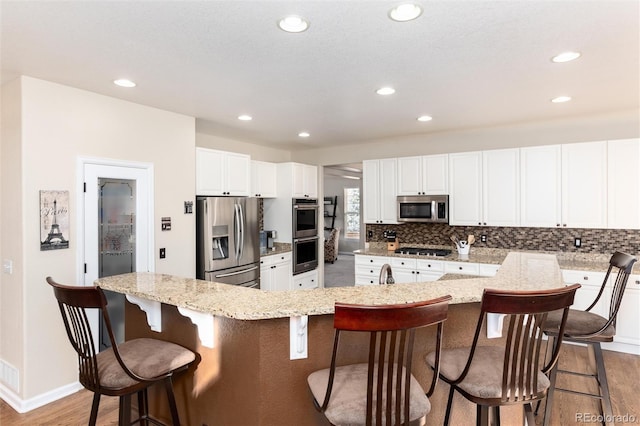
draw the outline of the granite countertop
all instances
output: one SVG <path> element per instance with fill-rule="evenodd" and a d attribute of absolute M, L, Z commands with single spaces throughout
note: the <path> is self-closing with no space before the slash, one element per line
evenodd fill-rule
<path fill-rule="evenodd" d="M 452 295 L 451 304 L 480 302 L 484 288 L 519 290 L 534 290 L 560 287 L 564 285 L 559 265 L 555 255 L 535 253 L 511 252 L 504 257 L 502 265 L 494 277 L 458 279 L 443 281 L 403 284 L 324 288 L 271 292 L 163 274 L 147 273 L 134 273 L 118 275 L 98 279 L 94 283 L 104 289 L 214 315 L 243 320 L 257 320 L 307 315 L 332 314 L 336 301 L 361 304 L 400 304 L 431 299 L 446 295 Z"/>
<path fill-rule="evenodd" d="M 261 257 L 269 256 L 284 253 L 293 251 L 292 250 L 292 245 L 288 243 L 283 243 L 275 242 L 273 248 L 264 253 L 261 253 Z"/>

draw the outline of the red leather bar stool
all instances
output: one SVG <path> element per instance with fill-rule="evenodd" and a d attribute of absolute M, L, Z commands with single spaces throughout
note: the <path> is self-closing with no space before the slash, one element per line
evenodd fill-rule
<path fill-rule="evenodd" d="M 440 352 L 443 323 L 447 317 L 450 295 L 432 300 L 398 305 L 357 305 L 336 303 L 334 320 L 335 336 L 330 368 L 317 371 L 308 376 L 308 383 L 316 409 L 322 412 L 332 425 L 423 425 L 431 407 L 428 397 L 432 395 L 437 381 L 437 366 L 429 389 L 426 393 L 411 373 L 414 340 L 416 328 L 437 325 L 436 354 Z M 341 331 L 369 333 L 369 357 L 366 363 L 337 366 L 338 350 Z"/>
<path fill-rule="evenodd" d="M 89 424 L 96 425 L 100 395 L 119 396 L 119 425 L 131 425 L 131 396 L 137 393 L 139 417 L 135 421 L 145 425 L 149 422 L 161 425 L 159 421 L 149 416 L 147 389 L 154 384 L 162 384 L 166 390 L 173 426 L 180 424 L 172 383 L 172 378 L 175 373 L 186 370 L 196 357 L 193 352 L 179 345 L 155 339 L 146 338 L 134 339 L 118 345 L 115 340 L 108 314 L 106 297 L 99 287 L 66 286 L 56 283 L 51 277 L 47 277 L 47 281 L 53 288 L 70 342 L 78 356 L 79 368 L 79 381 L 87 389 L 94 392 Z M 87 313 L 88 309 L 98 309 L 102 313 L 112 347 L 97 354 L 95 349 Z"/>

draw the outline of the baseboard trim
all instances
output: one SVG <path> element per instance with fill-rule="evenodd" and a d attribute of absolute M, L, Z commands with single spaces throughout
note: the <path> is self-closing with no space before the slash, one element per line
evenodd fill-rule
<path fill-rule="evenodd" d="M 22 400 L 17 394 L 7 387 L 0 383 L 0 398 L 8 404 L 17 412 L 22 414 L 30 411 L 72 394 L 84 388 L 79 382 L 74 382 L 49 391 L 27 400 Z"/>

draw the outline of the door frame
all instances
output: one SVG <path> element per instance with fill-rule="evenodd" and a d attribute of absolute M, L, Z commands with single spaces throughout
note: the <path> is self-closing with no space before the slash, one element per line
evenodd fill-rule
<path fill-rule="evenodd" d="M 146 270 L 150 272 L 155 272 L 154 251 L 154 179 L 154 168 L 152 163 L 148 163 L 91 157 L 78 157 L 76 174 L 77 178 L 77 192 L 76 202 L 77 214 L 76 216 L 77 224 L 76 228 L 78 245 L 76 249 L 77 269 L 77 277 L 76 282 L 85 286 L 92 286 L 92 282 L 88 283 L 84 281 L 86 275 L 84 270 L 85 258 L 85 202 L 84 198 L 85 168 L 88 165 L 119 168 L 138 169 L 145 172 L 147 184 L 145 187 L 136 186 L 137 194 L 146 196 L 149 201 L 147 217 L 142 219 L 146 220 L 147 226 L 148 244 L 146 256 L 147 260 Z M 119 178 L 118 174 L 114 172 L 114 175 L 105 177 Z"/>

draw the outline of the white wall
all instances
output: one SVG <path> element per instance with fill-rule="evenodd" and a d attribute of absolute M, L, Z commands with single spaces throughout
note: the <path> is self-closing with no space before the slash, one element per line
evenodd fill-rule
<path fill-rule="evenodd" d="M 217 136 L 203 133 L 196 133 L 196 146 L 200 147 L 233 152 L 250 155 L 252 160 L 263 161 L 277 163 L 290 161 L 291 155 L 290 151 L 283 150 L 232 139 Z"/>
<path fill-rule="evenodd" d="M 194 276 L 195 252 L 182 247 L 195 247 L 195 215 L 183 215 L 183 201 L 194 201 L 195 175 L 195 118 L 156 109 L 37 79 L 23 77 L 8 84 L 3 95 L 3 107 L 13 109 L 19 104 L 22 112 L 11 120 L 13 126 L 17 120 L 22 135 L 5 141 L 5 127 L 3 122 L 3 149 L 2 164 L 3 180 L 9 174 L 13 186 L 2 192 L 3 236 L 10 231 L 12 240 L 2 239 L 2 256 L 14 260 L 14 275 L 10 276 L 10 284 L 3 275 L 3 288 L 8 284 L 14 289 L 10 298 L 2 296 L 2 313 L 11 312 L 14 322 L 23 337 L 12 341 L 9 350 L 7 336 L 3 332 L 0 358 L 16 362 L 21 374 L 20 398 L 27 401 L 46 392 L 77 380 L 77 362 L 71 351 L 51 289 L 44 280 L 49 274 L 61 283 L 74 283 L 79 266 L 76 261 L 78 227 L 76 197 L 76 160 L 80 156 L 153 163 L 155 175 L 154 214 L 155 228 L 159 229 L 161 216 L 172 216 L 172 231 L 155 233 L 155 254 L 160 247 L 167 247 L 167 259 L 155 259 L 155 272 Z M 70 190 L 70 248 L 65 250 L 39 251 L 39 190 Z M 11 93 L 18 92 L 19 96 L 4 96 L 7 91 Z M 7 215 L 13 215 L 15 222 L 9 224 Z M 14 154 L 4 155 L 21 149 L 22 156 Z M 24 298 L 21 305 L 17 292 Z"/>
<path fill-rule="evenodd" d="M 321 165 L 343 164 L 370 159 L 389 158 L 416 155 L 422 155 L 518 147 L 632 138 L 640 137 L 640 110 L 634 109 L 590 116 L 577 117 L 540 122 L 529 122 L 491 127 L 439 132 L 431 134 L 415 135 L 367 142 L 366 145 L 348 145 L 297 151 L 292 154 L 292 161 L 310 164 Z"/>
<path fill-rule="evenodd" d="M 358 187 L 362 190 L 361 180 L 346 179 L 340 177 L 327 175 L 325 171 L 324 184 L 324 197 L 331 197 L 338 196 L 337 215 L 335 223 L 335 227 L 341 229 L 339 241 L 339 253 L 350 253 L 361 248 L 364 235 L 362 233 L 360 240 L 349 239 L 345 239 L 344 210 L 344 189 Z M 330 226 L 331 219 L 324 219 L 327 226 Z M 328 236 L 328 232 L 325 232 L 325 238 Z"/>

